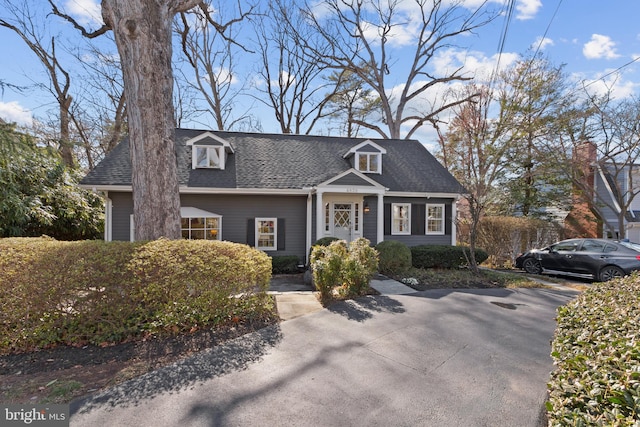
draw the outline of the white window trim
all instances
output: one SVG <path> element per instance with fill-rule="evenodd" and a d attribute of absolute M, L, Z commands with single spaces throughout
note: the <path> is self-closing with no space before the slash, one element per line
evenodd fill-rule
<path fill-rule="evenodd" d="M 277 251 L 278 245 L 277 239 L 278 235 L 278 222 L 277 218 L 269 217 L 256 217 L 255 220 L 255 237 L 254 235 L 256 249 L 264 251 Z M 273 221 L 274 225 L 274 230 L 273 232 L 274 236 L 273 243 L 273 247 L 258 246 L 259 238 L 259 223 L 262 221 Z"/>
<path fill-rule="evenodd" d="M 222 215 L 210 215 L 208 216 L 193 216 L 181 217 L 181 219 L 194 219 L 192 218 L 204 219 L 206 225 L 206 218 L 214 218 L 218 219 L 218 225 L 216 239 L 204 239 L 207 240 L 215 240 L 222 241 Z M 201 230 L 212 230 L 207 228 L 201 229 L 194 229 L 189 225 L 188 231 Z M 181 234 L 184 229 L 181 223 Z M 196 240 L 190 238 L 188 240 Z"/>
<path fill-rule="evenodd" d="M 356 152 L 355 161 L 355 167 L 358 171 L 363 173 L 382 174 L 382 153 L 378 152 Z M 374 156 L 377 158 L 378 166 L 378 170 L 373 172 L 370 168 L 370 156 Z M 360 169 L 360 156 L 367 156 L 367 166 L 366 170 Z"/>
<path fill-rule="evenodd" d="M 183 218 L 218 218 L 218 240 L 222 240 L 222 215 L 214 214 L 212 215 L 199 217 L 193 216 L 188 216 Z M 130 213 L 130 241 L 133 242 L 135 241 L 135 232 L 134 215 Z M 182 233 L 182 225 L 181 228 L 180 226 Z"/>
<path fill-rule="evenodd" d="M 411 235 L 411 203 L 392 203 L 391 212 L 391 235 Z M 396 219 L 394 214 L 396 206 L 403 206 L 407 208 L 407 230 L 403 231 L 398 231 L 395 226 L 396 222 L 395 221 Z"/>
<path fill-rule="evenodd" d="M 425 215 L 425 234 L 430 235 L 444 235 L 446 230 L 445 217 L 446 213 L 445 204 L 426 204 Z M 442 212 L 441 225 L 441 231 L 429 231 L 429 207 L 440 207 Z"/>
<path fill-rule="evenodd" d="M 199 145 L 192 145 L 192 169 L 217 169 L 224 170 L 225 168 L 226 152 L 223 146 Z M 207 149 L 207 166 L 199 166 L 197 160 L 197 153 L 198 149 Z M 215 150 L 217 155 L 219 159 L 219 167 L 208 166 L 210 165 L 211 151 Z"/>

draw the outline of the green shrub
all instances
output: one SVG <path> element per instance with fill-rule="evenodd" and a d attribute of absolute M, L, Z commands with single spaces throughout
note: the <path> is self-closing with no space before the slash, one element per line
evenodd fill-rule
<path fill-rule="evenodd" d="M 217 241 L 161 240 L 149 242 L 117 242 L 85 241 L 67 242 L 38 238 L 0 239 L 0 353 L 29 350 L 59 344 L 94 344 L 117 342 L 146 334 L 161 334 L 213 325 L 237 317 L 245 318 L 261 314 L 247 311 L 250 307 L 262 306 L 269 308 L 267 292 L 271 274 L 271 263 L 268 255 L 244 245 Z"/>
<path fill-rule="evenodd" d="M 552 344 L 552 356 L 556 368 L 549 383 L 549 400 L 547 404 L 549 425 L 565 425 L 578 426 L 585 425 L 627 426 L 640 425 L 640 315 L 640 275 L 635 274 L 628 277 L 594 285 L 568 304 L 558 308 L 557 328 Z"/>
<path fill-rule="evenodd" d="M 320 293 L 321 299 L 325 303 L 331 300 L 335 294 L 342 298 L 349 298 L 364 294 L 368 289 L 370 281 L 378 266 L 378 255 L 376 250 L 370 246 L 368 239 L 360 238 L 348 244 L 343 240 L 334 241 L 327 246 L 313 246 L 311 257 L 311 267 L 316 288 Z"/>
<path fill-rule="evenodd" d="M 379 254 L 379 271 L 384 274 L 394 274 L 406 270 L 412 266 L 412 253 L 408 246 L 401 242 L 397 241 L 385 241 L 378 243 L 375 247 Z"/>
<path fill-rule="evenodd" d="M 332 242 L 339 241 L 340 239 L 336 237 L 324 237 L 317 240 L 316 241 L 313 245 L 314 246 L 329 246 Z"/>
<path fill-rule="evenodd" d="M 421 245 L 410 248 L 412 256 L 412 265 L 417 268 L 443 268 L 447 269 L 458 268 L 462 266 L 468 265 L 469 249 L 466 247 L 458 246 L 436 245 Z M 487 253 L 481 249 L 476 249 L 476 260 L 479 265 L 488 258 Z"/>
<path fill-rule="evenodd" d="M 294 255 L 288 256 L 275 256 L 271 257 L 272 265 L 272 274 L 291 274 L 300 272 L 298 266 L 300 263 L 299 257 Z"/>

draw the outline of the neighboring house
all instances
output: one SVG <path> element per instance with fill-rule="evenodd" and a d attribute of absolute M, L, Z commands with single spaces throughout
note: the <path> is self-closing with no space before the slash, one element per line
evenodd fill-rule
<path fill-rule="evenodd" d="M 567 233 L 567 237 L 602 237 L 614 239 L 618 239 L 622 237 L 634 242 L 640 242 L 640 164 L 634 163 L 620 163 L 597 159 L 597 148 L 594 143 L 587 141 L 578 146 L 575 153 L 575 161 L 582 166 L 583 183 L 579 192 L 588 195 L 592 200 L 588 203 L 576 193 L 574 197 L 572 210 L 565 221 Z"/>
<path fill-rule="evenodd" d="M 603 227 L 604 237 L 616 239 L 622 236 L 634 242 L 640 242 L 640 164 L 618 165 L 607 163 L 595 165 L 595 186 L 596 204 Z M 624 233 L 619 232 L 622 226 Z"/>
<path fill-rule="evenodd" d="M 418 141 L 247 133 L 177 129 L 175 146 L 177 155 L 183 238 L 221 239 L 250 245 L 266 252 L 271 256 L 296 255 L 305 263 L 311 244 L 321 237 L 332 236 L 350 241 L 360 237 L 368 238 L 373 244 L 386 240 L 399 240 L 410 246 L 422 244 L 455 245 L 456 202 L 464 188 Z M 81 186 L 103 193 L 106 201 L 105 240 L 132 240 L 134 235 L 131 171 L 128 140 L 124 139 L 81 182 Z"/>

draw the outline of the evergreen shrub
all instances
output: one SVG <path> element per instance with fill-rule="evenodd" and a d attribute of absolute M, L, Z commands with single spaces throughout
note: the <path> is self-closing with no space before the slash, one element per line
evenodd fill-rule
<path fill-rule="evenodd" d="M 384 241 L 379 243 L 375 247 L 379 254 L 379 271 L 383 274 L 392 274 L 399 273 L 408 269 L 412 266 L 412 255 L 411 251 L 407 245 L 398 241 Z"/>
<path fill-rule="evenodd" d="M 450 269 L 457 268 L 468 265 L 469 248 L 461 246 L 435 245 L 422 245 L 410 247 L 412 257 L 412 265 L 417 268 L 437 268 Z M 477 248 L 475 253 L 477 263 L 480 264 L 488 258 L 486 251 Z"/>

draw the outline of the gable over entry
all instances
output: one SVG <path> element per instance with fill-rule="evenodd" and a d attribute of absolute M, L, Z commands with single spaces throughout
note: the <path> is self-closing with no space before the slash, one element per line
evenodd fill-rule
<path fill-rule="evenodd" d="M 384 214 L 383 203 L 384 195 L 387 189 L 358 170 L 352 168 L 320 184 L 315 187 L 316 205 L 316 238 L 329 237 L 336 237 L 350 241 L 363 236 L 362 224 L 365 211 L 364 202 L 364 196 L 377 195 L 376 244 L 384 240 Z"/>

